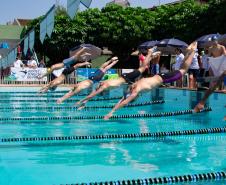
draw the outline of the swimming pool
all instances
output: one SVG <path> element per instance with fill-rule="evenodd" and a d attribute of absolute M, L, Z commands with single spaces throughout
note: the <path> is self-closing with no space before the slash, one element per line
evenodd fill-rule
<path fill-rule="evenodd" d="M 61 105 L 55 103 L 57 98 L 61 96 L 66 89 L 59 89 L 55 92 L 40 96 L 36 94 L 37 88 L 9 88 L 0 89 L 0 175 L 0 183 L 5 185 L 12 184 L 35 185 L 91 183 L 108 184 L 143 184 L 152 183 L 159 184 L 164 181 L 170 183 L 178 181 L 177 184 L 196 185 L 222 185 L 226 183 L 222 174 L 226 172 L 226 149 L 225 145 L 226 137 L 226 122 L 222 120 L 225 115 L 225 94 L 216 93 L 211 96 L 208 105 L 212 110 L 196 114 L 186 111 L 194 107 L 201 96 L 201 92 L 160 88 L 148 93 L 143 93 L 130 107 L 126 107 L 118 111 L 114 119 L 104 122 L 101 117 L 110 111 L 112 106 L 117 102 L 122 94 L 122 89 L 115 89 L 101 97 L 89 102 L 86 109 L 79 111 L 72 107 L 76 101 L 84 96 L 76 96 Z M 217 173 L 212 176 L 208 173 Z M 196 174 L 202 174 L 202 178 Z"/>

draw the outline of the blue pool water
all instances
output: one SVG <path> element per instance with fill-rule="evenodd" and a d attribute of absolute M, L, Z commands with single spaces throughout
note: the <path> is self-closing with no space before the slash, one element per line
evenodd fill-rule
<path fill-rule="evenodd" d="M 226 172 L 226 149 L 225 145 L 226 137 L 226 133 L 208 133 L 210 134 L 194 135 L 168 136 L 164 137 L 152 138 L 121 139 L 60 141 L 0 142 L 0 184 L 9 185 L 13 184 L 34 185 L 43 185 L 80 183 L 99 182 L 145 178 L 165 177 L 190 174 L 196 174 L 223 171 Z M 212 111 L 203 113 L 172 116 L 149 118 L 123 118 L 106 121 L 100 119 L 94 120 L 41 120 L 42 117 L 74 116 L 105 115 L 112 109 L 108 108 L 95 108 L 81 111 L 73 110 L 68 110 L 67 107 L 72 107 L 77 100 L 85 96 L 74 96 L 72 100 L 59 105 L 55 103 L 58 97 L 63 95 L 62 89 L 53 93 L 41 96 L 36 96 L 37 88 L 14 88 L 13 90 L 5 88 L 1 88 L 0 93 L 0 118 L 27 118 L 29 119 L 21 121 L 8 120 L 0 121 L 0 139 L 5 138 L 12 138 L 66 136 L 81 136 L 119 134 L 148 133 L 203 129 L 207 128 L 226 127 L 226 122 L 222 120 L 226 114 L 225 103 L 225 94 L 216 93 L 211 96 L 208 102 L 208 106 L 212 107 Z M 124 115 L 168 112 L 184 110 L 193 108 L 203 93 L 185 90 L 163 89 L 165 88 L 152 91 L 141 95 L 133 104 L 144 102 L 158 100 L 165 100 L 166 103 L 141 106 L 127 107 L 116 112 L 116 115 Z M 123 93 L 121 89 L 116 89 L 105 95 L 106 100 L 102 100 L 90 101 L 86 106 L 93 107 L 109 105 L 114 105 L 119 99 L 110 100 L 110 98 L 119 96 Z M 181 183 L 181 185 L 222 185 L 226 183 L 223 179 L 218 181 L 194 182 Z M 61 107 L 60 111 L 54 107 Z M 29 118 L 36 118 L 31 121 Z M 52 107 L 48 109 L 45 107 Z"/>

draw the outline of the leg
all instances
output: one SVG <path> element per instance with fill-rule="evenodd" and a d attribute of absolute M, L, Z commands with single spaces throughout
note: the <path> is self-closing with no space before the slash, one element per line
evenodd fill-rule
<path fill-rule="evenodd" d="M 52 65 L 50 68 L 47 68 L 47 72 L 38 78 L 40 78 L 40 79 L 48 75 L 49 73 L 50 75 L 53 71 L 64 67 L 64 64 L 63 63 L 60 63 Z"/>
<path fill-rule="evenodd" d="M 195 106 L 194 111 L 195 112 L 200 112 L 204 107 L 206 102 L 209 97 L 214 91 L 218 86 L 220 86 L 223 81 L 225 76 L 226 76 L 226 71 L 224 71 L 224 72 L 218 79 L 215 84 L 211 87 L 205 92 L 204 96 L 200 102 Z"/>
<path fill-rule="evenodd" d="M 55 86 L 57 86 L 61 84 L 61 82 L 62 84 L 65 79 L 65 75 L 62 75 L 61 73 L 61 75 L 52 81 L 48 84 L 43 87 L 39 92 L 42 93 L 46 92 L 51 88 Z"/>
<path fill-rule="evenodd" d="M 180 71 L 182 74 L 183 75 L 187 72 L 192 62 L 195 52 L 195 51 L 197 48 L 197 42 L 194 42 L 190 44 L 187 49 L 188 51 L 185 57 L 184 58 L 182 66 L 180 70 Z"/>

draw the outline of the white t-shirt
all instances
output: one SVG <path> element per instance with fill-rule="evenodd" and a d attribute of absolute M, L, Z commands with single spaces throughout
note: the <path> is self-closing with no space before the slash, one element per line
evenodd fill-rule
<path fill-rule="evenodd" d="M 28 60 L 27 65 L 31 66 L 29 65 L 31 65 L 35 67 L 37 67 L 38 66 L 36 61 L 34 60 Z"/>
<path fill-rule="evenodd" d="M 205 68 L 205 71 L 209 71 L 210 66 L 209 65 L 209 55 L 206 55 L 206 54 L 202 56 L 202 66 L 204 70 Z"/>
<path fill-rule="evenodd" d="M 14 63 L 14 67 L 17 68 L 21 68 L 23 65 L 22 61 L 18 59 L 18 61 L 17 59 Z"/>
<path fill-rule="evenodd" d="M 174 67 L 175 70 L 179 70 L 182 64 L 184 57 L 183 53 L 178 54 L 180 55 L 176 55 L 176 57 L 175 62 L 176 60 Z"/>
<path fill-rule="evenodd" d="M 192 62 L 189 68 L 190 69 L 199 69 L 198 57 L 198 53 L 195 53 L 194 57 L 193 58 Z"/>

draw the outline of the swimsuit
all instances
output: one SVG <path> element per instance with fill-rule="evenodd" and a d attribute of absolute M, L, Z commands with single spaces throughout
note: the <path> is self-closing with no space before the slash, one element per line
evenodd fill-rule
<path fill-rule="evenodd" d="M 68 67 L 70 68 L 65 68 L 62 73 L 63 74 L 66 76 L 70 74 L 75 71 L 75 68 L 73 67 Z"/>
<path fill-rule="evenodd" d="M 141 75 L 141 72 L 139 70 L 135 70 L 132 72 L 128 73 L 124 73 L 120 76 L 129 84 L 131 84 L 135 82 L 137 78 Z"/>
<path fill-rule="evenodd" d="M 182 78 L 182 75 L 180 71 L 179 70 L 175 70 L 177 71 L 173 71 L 168 73 L 163 73 L 157 74 L 163 79 L 163 83 L 170 83 L 178 80 Z"/>
<path fill-rule="evenodd" d="M 94 83 L 97 82 L 101 81 L 101 80 L 103 77 L 105 73 L 101 70 L 99 68 L 95 73 L 88 77 L 88 79 L 94 82 Z"/>

